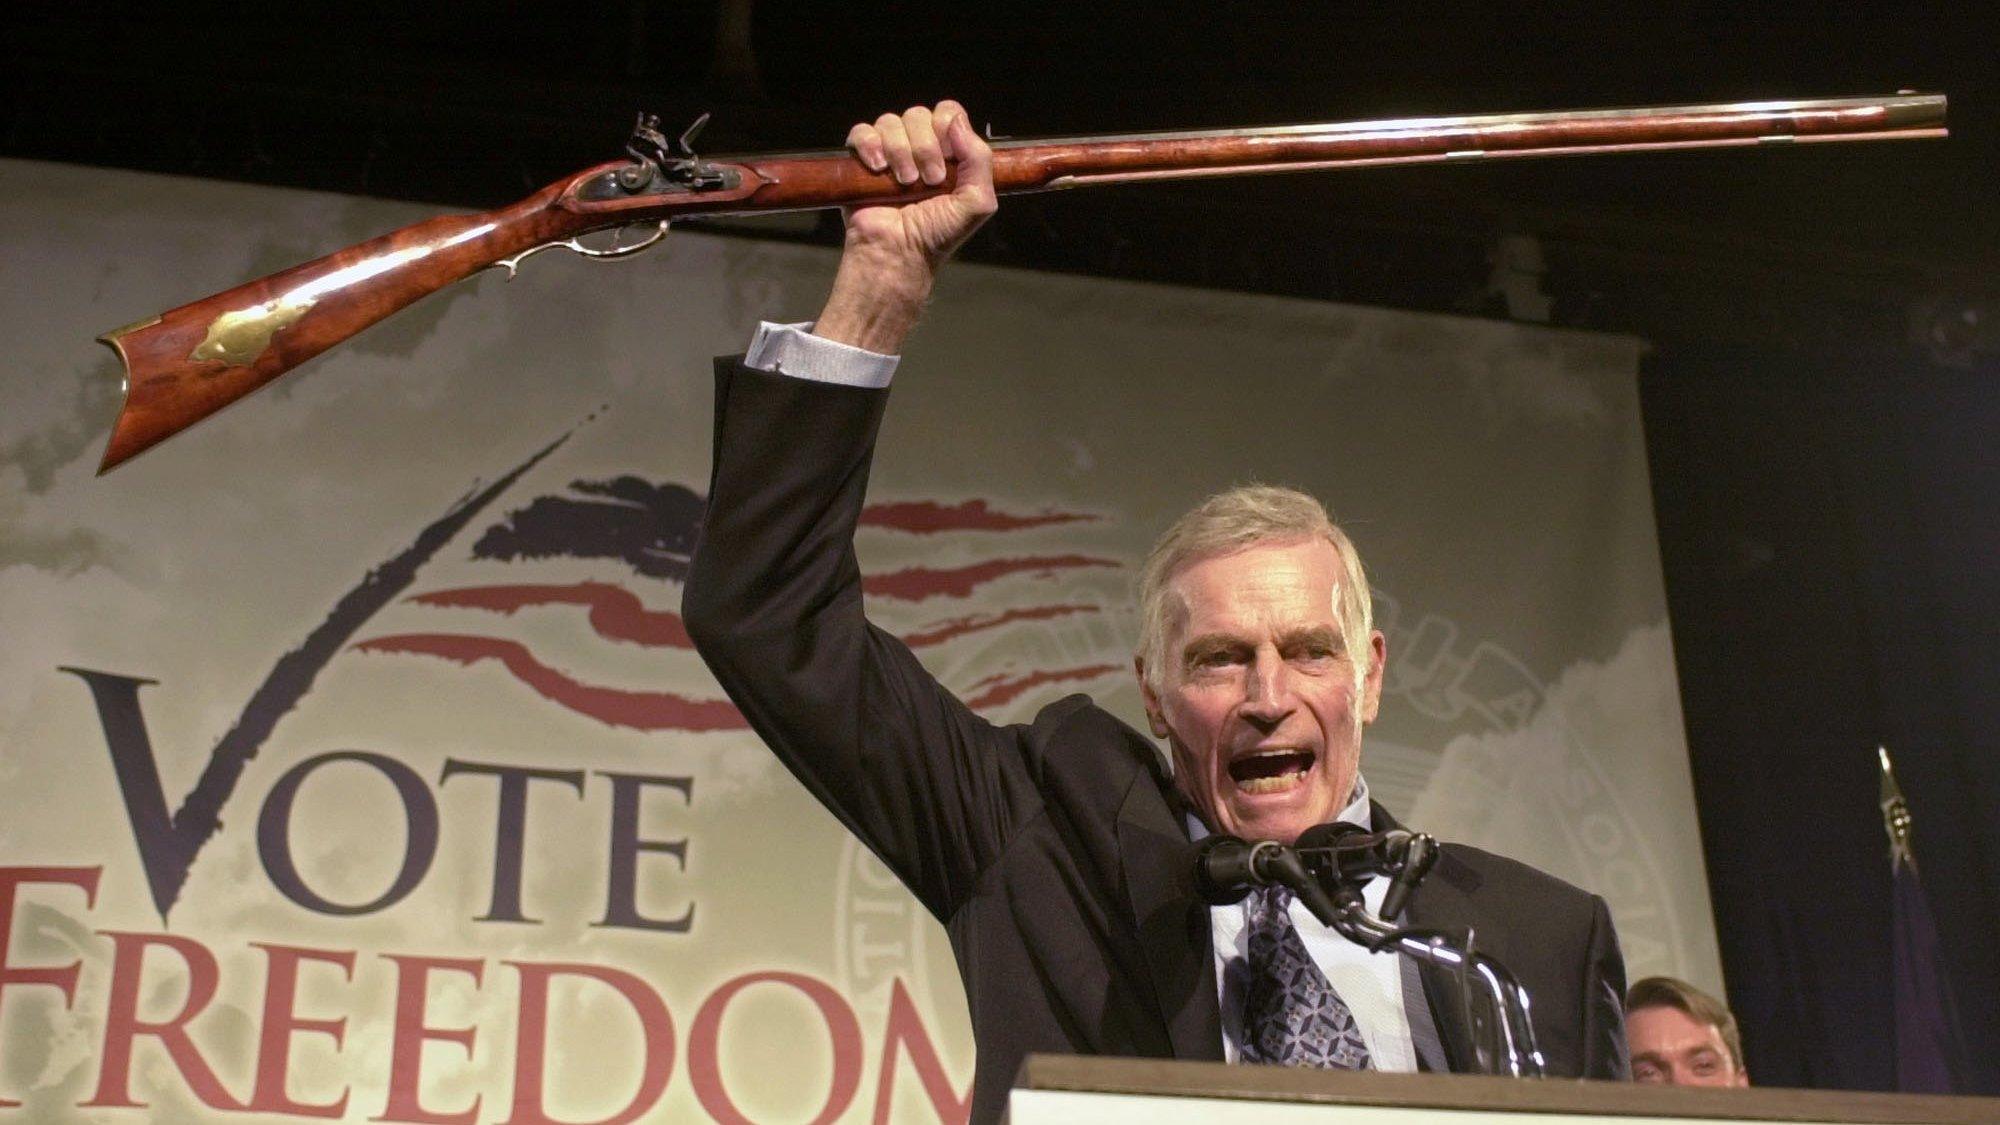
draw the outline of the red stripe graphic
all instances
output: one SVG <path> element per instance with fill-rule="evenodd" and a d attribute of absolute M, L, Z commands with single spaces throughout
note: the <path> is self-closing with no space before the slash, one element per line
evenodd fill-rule
<path fill-rule="evenodd" d="M 655 647 L 687 649 L 693 648 L 679 613 L 647 609 L 637 595 L 622 587 L 607 583 L 587 581 L 569 585 L 522 584 L 456 588 L 423 593 L 408 600 L 431 606 L 471 608 L 510 615 L 522 609 L 551 604 L 583 605 L 589 608 L 588 620 L 597 634 L 605 639 Z"/>
<path fill-rule="evenodd" d="M 551 702 L 609 725 L 648 732 L 668 730 L 697 733 L 746 730 L 749 724 L 728 700 L 697 700 L 667 692 L 616 689 L 587 685 L 541 662 L 521 643 L 497 638 L 449 634 L 398 634 L 368 639 L 352 647 L 361 652 L 431 656 L 470 667 L 486 659 L 500 662 L 515 678 Z M 1118 664 L 1099 664 L 1074 668 L 991 675 L 973 684 L 966 705 L 980 711 L 1003 706 L 1030 691 L 1049 684 L 1084 681 L 1120 671 Z"/>
<path fill-rule="evenodd" d="M 441 658 L 469 666 L 488 659 L 499 661 L 516 678 L 546 698 L 566 708 L 610 725 L 643 731 L 675 730 L 693 732 L 747 730 L 747 723 L 728 700 L 693 700 L 669 692 L 639 692 L 586 685 L 540 662 L 520 643 L 497 638 L 444 634 L 400 634 L 369 639 L 353 647 L 365 652 L 419 654 Z"/>
<path fill-rule="evenodd" d="M 1109 559 L 1072 554 L 1068 555 L 995 559 L 962 567 L 945 569 L 914 567 L 889 573 L 864 576 L 864 591 L 867 595 L 897 600 L 920 601 L 936 596 L 965 597 L 982 586 L 1014 574 L 1032 574 L 1045 577 L 1060 570 L 1093 567 L 1119 567 L 1119 563 Z"/>
<path fill-rule="evenodd" d="M 1025 516 L 995 511 L 982 499 L 973 499 L 951 507 L 932 501 L 890 502 L 868 505 L 861 514 L 860 525 L 923 535 L 952 531 L 1009 531 L 1078 522 L 1096 521 L 1103 517 L 1084 513 L 1051 511 Z"/>
<path fill-rule="evenodd" d="M 529 584 L 464 587 L 427 592 L 407 600 L 429 606 L 473 609 L 510 615 L 527 608 L 549 605 L 581 605 L 589 608 L 588 620 L 595 632 L 604 639 L 655 647 L 687 649 L 693 648 L 680 615 L 670 611 L 648 610 L 636 595 L 622 587 L 606 583 L 586 581 L 571 585 Z M 1085 605 L 1050 605 L 1011 609 L 1001 613 L 946 619 L 903 636 L 904 642 L 914 648 L 927 647 L 1016 622 L 1046 620 L 1074 614 L 1099 612 L 1098 607 Z"/>
<path fill-rule="evenodd" d="M 903 641 L 914 649 L 942 643 L 969 634 L 999 627 L 1017 621 L 1045 620 L 1073 614 L 1099 612 L 1098 607 L 1085 605 L 1048 605 L 1006 610 L 1000 614 L 978 615 L 949 619 L 904 636 Z"/>
<path fill-rule="evenodd" d="M 1100 664 L 1067 669 L 1039 670 L 1027 673 L 999 673 L 981 680 L 972 685 L 965 704 L 976 711 L 1004 705 L 1033 689 L 1048 684 L 1089 680 L 1119 671 L 1120 665 Z"/>

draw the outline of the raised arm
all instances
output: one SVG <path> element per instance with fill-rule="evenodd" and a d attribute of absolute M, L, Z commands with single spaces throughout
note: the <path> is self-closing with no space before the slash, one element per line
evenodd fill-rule
<path fill-rule="evenodd" d="M 867 624 L 852 541 L 887 392 L 761 370 L 728 359 L 718 363 L 714 470 L 703 534 L 682 605 L 696 647 L 755 729 L 807 787 L 890 865 L 936 915 L 948 916 L 1016 826 L 1039 809 L 1018 732 L 986 724 L 936 683 L 898 640 Z M 957 164 L 957 189 L 903 207 L 868 207 L 849 213 L 842 264 L 814 334 L 874 352 L 894 353 L 915 323 L 940 265 L 994 209 L 989 153 L 954 102 L 857 125 L 848 138 L 858 160 L 906 181 L 940 182 L 949 161 Z"/>

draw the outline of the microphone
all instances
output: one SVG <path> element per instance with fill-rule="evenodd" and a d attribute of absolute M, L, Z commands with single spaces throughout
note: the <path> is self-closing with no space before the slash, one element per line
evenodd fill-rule
<path fill-rule="evenodd" d="M 1379 874 L 1392 877 L 1381 908 L 1381 917 L 1391 920 L 1401 913 L 1410 895 L 1435 860 L 1436 844 L 1431 836 L 1398 829 L 1372 833 L 1350 822 L 1333 822 L 1312 827 L 1300 835 L 1297 845 L 1309 864 L 1326 870 L 1338 882 L 1357 886 L 1365 879 Z"/>
<path fill-rule="evenodd" d="M 1283 846 L 1268 840 L 1254 845 L 1234 836 L 1216 834 L 1208 836 L 1197 845 L 1195 857 L 1195 881 L 1197 893 L 1211 905 L 1228 905 L 1241 901 L 1253 887 L 1268 885 L 1275 881 L 1270 870 L 1271 851 Z"/>
<path fill-rule="evenodd" d="M 1344 882 L 1358 882 L 1375 875 L 1393 875 L 1403 867 L 1417 834 L 1399 829 L 1373 833 L 1349 822 L 1337 821 L 1313 826 L 1300 835 L 1296 847 L 1310 858 L 1331 866 L 1338 879 Z"/>
<path fill-rule="evenodd" d="M 1410 894 L 1428 871 L 1436 857 L 1437 844 L 1434 838 L 1426 834 L 1417 834 L 1407 848 L 1401 868 L 1394 875 L 1383 899 L 1382 916 L 1386 919 L 1397 919 L 1402 913 Z"/>
<path fill-rule="evenodd" d="M 1342 913 L 1293 848 L 1269 840 L 1250 843 L 1234 836 L 1212 835 L 1197 844 L 1194 875 L 1197 893 L 1213 906 L 1239 903 L 1253 887 L 1276 885 L 1289 889 L 1323 925 L 1334 926 Z"/>

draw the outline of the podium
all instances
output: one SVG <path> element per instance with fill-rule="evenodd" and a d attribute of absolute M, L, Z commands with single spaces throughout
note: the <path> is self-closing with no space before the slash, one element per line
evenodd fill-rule
<path fill-rule="evenodd" d="M 1595 1125 L 1699 1125 L 1703 1123 L 1774 1122 L 1808 1125 L 1988 1125 L 2000 1122 L 2000 1099 L 1789 1089 L 1702 1089 L 1567 1079 L 1515 1079 L 1465 1075 L 1387 1074 L 1104 1057 L 1036 1055 L 1025 1060 L 1009 1104 L 1009 1125 L 1238 1125 Z"/>

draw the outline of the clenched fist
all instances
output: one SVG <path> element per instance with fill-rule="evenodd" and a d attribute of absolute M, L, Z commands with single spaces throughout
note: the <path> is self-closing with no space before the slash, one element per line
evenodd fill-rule
<path fill-rule="evenodd" d="M 884 114 L 873 122 L 855 124 L 846 139 L 857 160 L 871 171 L 891 173 L 900 184 L 939 185 L 952 175 L 952 190 L 914 203 L 851 208 L 846 215 L 845 249 L 832 293 L 813 330 L 818 335 L 889 355 L 899 350 L 928 296 L 938 268 L 997 208 L 990 147 L 975 132 L 962 105 L 946 99 L 933 108 L 915 107 L 901 114 Z"/>

